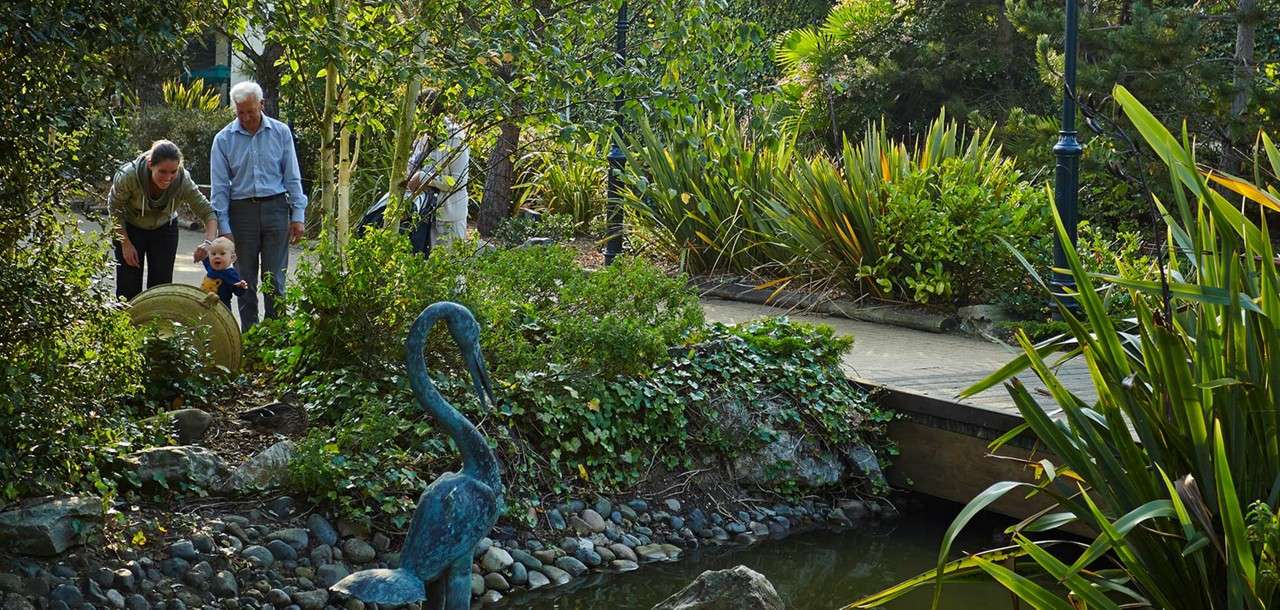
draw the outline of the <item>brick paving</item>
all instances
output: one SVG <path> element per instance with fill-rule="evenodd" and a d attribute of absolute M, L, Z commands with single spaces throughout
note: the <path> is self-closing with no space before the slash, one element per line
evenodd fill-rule
<path fill-rule="evenodd" d="M 853 348 L 843 359 L 843 367 L 850 378 L 944 399 L 955 400 L 960 391 L 987 376 L 1021 353 L 1013 348 L 961 335 L 940 334 L 819 314 L 791 313 L 791 319 L 826 324 L 839 334 L 854 336 Z M 717 299 L 703 299 L 703 308 L 709 321 L 736 323 L 787 312 L 781 309 L 762 305 Z M 1066 386 L 1087 402 L 1097 399 L 1087 369 L 1082 361 L 1074 360 L 1059 367 L 1058 374 Z M 959 401 L 965 405 L 1019 415 L 1004 386 L 998 386 Z M 1032 395 L 1047 409 L 1055 408 L 1053 400 L 1046 395 L 1043 384 L 1029 371 L 1018 376 L 1032 391 Z"/>

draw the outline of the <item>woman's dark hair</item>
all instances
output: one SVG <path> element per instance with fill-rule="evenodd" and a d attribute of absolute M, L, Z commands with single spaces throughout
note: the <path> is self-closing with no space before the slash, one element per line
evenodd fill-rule
<path fill-rule="evenodd" d="M 181 163 L 183 159 L 182 153 L 177 145 L 168 140 L 158 140 L 153 142 L 148 154 L 151 165 L 172 160 Z"/>

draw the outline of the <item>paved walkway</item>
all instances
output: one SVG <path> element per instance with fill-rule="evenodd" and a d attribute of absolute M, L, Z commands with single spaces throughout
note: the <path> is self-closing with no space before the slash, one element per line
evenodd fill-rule
<path fill-rule="evenodd" d="M 819 314 L 795 313 L 790 318 L 829 325 L 839 334 L 854 336 L 853 348 L 842 360 L 847 376 L 896 389 L 902 389 L 942 399 L 955 399 L 959 392 L 984 378 L 1021 353 L 1004 346 L 964 336 L 934 333 Z M 707 299 L 703 302 L 707 320 L 735 323 L 786 312 L 777 308 L 761 305 L 716 299 Z M 1075 359 L 1059 368 L 1059 376 L 1069 388 L 1089 403 L 1097 398 L 1084 363 Z M 960 402 L 977 407 L 1019 415 L 1004 386 L 997 386 Z M 1018 376 L 1032 391 L 1032 395 L 1048 409 L 1055 405 L 1033 373 L 1027 372 Z"/>
<path fill-rule="evenodd" d="M 819 314 L 793 313 L 793 319 L 826 324 L 842 335 L 852 335 L 855 340 L 851 351 L 844 358 L 843 367 L 851 378 L 943 399 L 954 399 L 960 391 L 985 377 L 1014 358 L 1019 353 L 1011 348 L 960 335 L 940 334 Z M 762 305 L 716 299 L 703 299 L 707 320 L 734 323 L 787 312 L 781 309 Z M 202 266 L 191 261 L 191 252 L 203 237 L 198 231 L 181 230 L 174 282 L 199 285 L 204 273 Z M 1058 374 L 1069 387 L 1089 403 L 1096 398 L 1087 370 L 1078 359 L 1061 367 Z M 1003 386 L 998 386 L 960 402 L 976 407 L 1019 415 Z M 1053 402 L 1043 390 L 1043 384 L 1030 372 L 1019 376 L 1032 390 L 1033 396 L 1047 408 L 1053 408 Z M 292 247 L 290 259 L 290 272 L 300 253 L 298 247 Z M 95 224 L 82 223 L 82 230 L 95 230 Z"/>

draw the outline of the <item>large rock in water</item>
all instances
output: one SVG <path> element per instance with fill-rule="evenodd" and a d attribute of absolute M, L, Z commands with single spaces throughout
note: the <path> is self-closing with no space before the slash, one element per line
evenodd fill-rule
<path fill-rule="evenodd" d="M 102 500 L 92 496 L 72 496 L 58 499 L 48 498 L 30 502 L 15 509 L 0 514 L 0 543 L 5 549 L 27 554 L 50 556 L 59 554 L 68 548 L 81 543 L 85 534 L 97 526 L 102 517 Z"/>
<path fill-rule="evenodd" d="M 130 456 L 138 465 L 137 471 L 140 481 L 145 484 L 155 481 L 162 481 L 166 484 L 174 484 L 184 482 L 206 489 L 214 489 L 226 472 L 226 465 L 218 455 L 202 446 L 170 446 L 145 449 Z"/>
<path fill-rule="evenodd" d="M 294 444 L 288 440 L 278 442 L 257 454 L 233 471 L 226 485 L 227 490 L 243 492 L 255 489 L 268 489 L 280 486 L 287 480 L 289 464 L 294 454 Z"/>
<path fill-rule="evenodd" d="M 704 572 L 687 587 L 655 606 L 652 610 L 783 610 L 785 606 L 771 583 L 762 575 L 740 564 L 732 569 Z"/>

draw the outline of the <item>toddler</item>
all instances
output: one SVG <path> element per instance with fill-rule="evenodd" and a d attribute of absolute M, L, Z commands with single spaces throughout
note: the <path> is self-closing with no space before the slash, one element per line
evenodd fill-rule
<path fill-rule="evenodd" d="M 202 245 L 201 249 L 207 254 L 201 259 L 207 274 L 202 283 L 201 288 L 208 293 L 216 293 L 225 306 L 231 309 L 231 297 L 233 293 L 238 296 L 243 295 L 247 289 L 247 281 L 243 280 L 233 266 L 235 259 L 234 243 L 226 237 L 219 237 Z"/>

